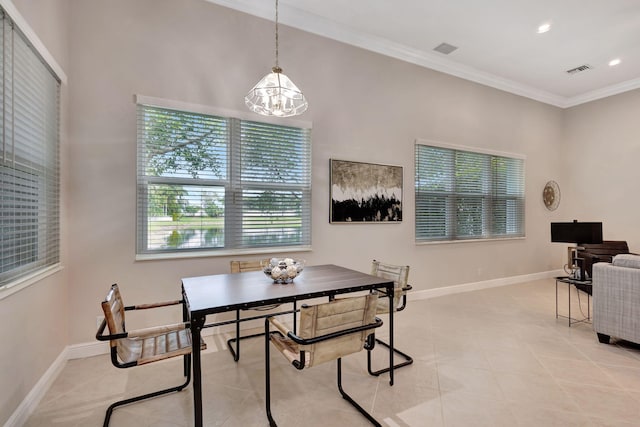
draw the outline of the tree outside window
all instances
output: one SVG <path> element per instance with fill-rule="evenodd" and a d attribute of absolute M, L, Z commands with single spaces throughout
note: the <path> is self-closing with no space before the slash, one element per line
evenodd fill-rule
<path fill-rule="evenodd" d="M 197 250 L 235 249 L 257 247 L 305 246 L 310 244 L 310 129 L 274 125 L 138 104 L 139 209 L 138 216 L 138 253 Z"/>

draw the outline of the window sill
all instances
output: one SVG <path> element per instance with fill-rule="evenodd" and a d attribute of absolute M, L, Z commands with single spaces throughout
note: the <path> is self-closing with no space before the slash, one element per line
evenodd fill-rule
<path fill-rule="evenodd" d="M 522 240 L 526 239 L 526 235 L 521 237 L 513 237 L 491 238 L 481 239 L 453 240 L 431 241 L 416 241 L 415 243 L 417 246 L 422 245 L 435 245 L 444 244 L 467 243 L 477 243 L 486 242 L 505 241 Z"/>
<path fill-rule="evenodd" d="M 18 279 L 0 287 L 0 300 L 4 299 L 54 274 L 62 270 L 63 266 L 59 263 L 40 270 L 24 277 Z"/>
<path fill-rule="evenodd" d="M 213 257 L 234 256 L 253 255 L 276 254 L 281 254 L 287 252 L 308 252 L 312 251 L 311 246 L 295 246 L 293 247 L 265 248 L 237 249 L 233 250 L 198 251 L 154 253 L 150 254 L 136 254 L 135 261 L 142 261 L 161 260 L 170 259 L 183 259 L 194 258 Z"/>

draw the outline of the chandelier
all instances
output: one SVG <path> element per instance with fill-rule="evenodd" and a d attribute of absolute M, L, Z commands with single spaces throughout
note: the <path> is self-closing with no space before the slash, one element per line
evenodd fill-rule
<path fill-rule="evenodd" d="M 270 73 L 261 79 L 248 93 L 245 97 L 245 102 L 249 109 L 256 113 L 267 116 L 287 117 L 301 114 L 307 109 L 308 105 L 307 101 L 300 89 L 284 74 L 279 66 L 278 57 L 278 0 L 276 0 L 275 27 L 275 65 Z"/>

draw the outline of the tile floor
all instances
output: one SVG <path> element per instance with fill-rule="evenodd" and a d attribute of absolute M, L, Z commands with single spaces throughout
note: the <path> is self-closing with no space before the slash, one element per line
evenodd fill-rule
<path fill-rule="evenodd" d="M 407 309 L 397 316 L 397 346 L 414 356 L 415 363 L 396 372 L 396 385 L 389 387 L 387 374 L 377 378 L 366 375 L 366 352 L 350 356 L 344 362 L 344 387 L 384 425 L 392 427 L 419 426 L 640 426 L 640 346 L 620 341 L 612 341 L 612 345 L 599 344 L 590 324 L 586 323 L 568 326 L 566 319 L 555 319 L 555 289 L 553 279 L 410 302 Z M 101 425 L 107 404 L 124 397 L 181 381 L 181 360 L 173 360 L 133 369 L 119 370 L 111 366 L 108 355 L 70 361 L 26 424 L 30 427 L 53 426 L 84 427 Z M 263 339 L 243 340 L 241 359 L 236 365 L 224 347 L 225 338 L 216 336 L 206 338 L 209 348 L 203 356 L 204 416 L 206 426 L 268 426 L 264 408 L 264 378 Z M 302 371 L 294 370 L 278 353 L 272 353 L 273 413 L 280 426 L 367 426 L 367 421 L 340 397 L 335 385 L 335 363 L 330 363 Z M 112 417 L 111 426 L 192 426 L 192 391 L 187 390 L 117 409 Z M 563 285 L 560 289 L 560 311 L 567 313 L 567 288 Z M 573 315 L 581 312 L 573 293 Z M 383 362 L 383 350 L 378 347 L 377 362 Z M 586 312 L 586 297 L 582 294 L 582 310 Z M 381 338 L 387 334 L 383 326 L 377 335 Z"/>

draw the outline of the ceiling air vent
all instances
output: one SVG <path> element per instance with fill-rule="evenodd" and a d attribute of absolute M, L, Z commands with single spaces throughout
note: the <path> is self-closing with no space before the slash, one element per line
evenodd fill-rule
<path fill-rule="evenodd" d="M 573 75 L 578 73 L 592 69 L 592 68 L 594 68 L 589 65 L 585 64 L 580 66 L 579 66 L 572 69 L 566 70 L 566 73 L 570 74 L 568 75 Z"/>
<path fill-rule="evenodd" d="M 436 46 L 433 50 L 444 54 L 447 55 L 458 49 L 458 47 L 451 45 L 447 43 L 441 43 L 440 45 Z"/>

